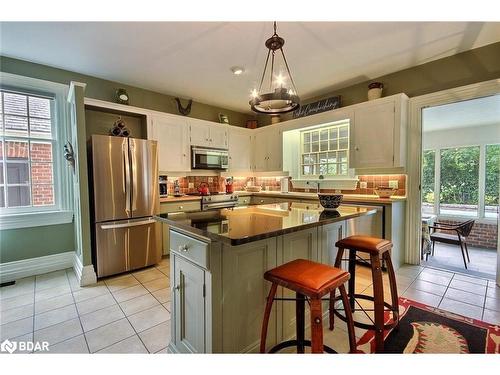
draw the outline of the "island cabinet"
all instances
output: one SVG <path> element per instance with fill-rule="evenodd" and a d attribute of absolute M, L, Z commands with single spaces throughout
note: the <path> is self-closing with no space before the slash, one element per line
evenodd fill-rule
<path fill-rule="evenodd" d="M 336 253 L 333 244 L 345 234 L 345 220 L 234 246 L 226 242 L 220 242 L 198 236 L 178 228 L 170 227 L 170 239 L 172 286 L 172 340 L 169 347 L 170 352 L 193 353 L 237 353 L 258 352 L 260 343 L 260 334 L 266 299 L 271 284 L 262 277 L 266 271 L 287 262 L 300 258 L 329 264 L 333 264 Z M 275 301 L 270 319 L 266 344 L 268 350 L 277 343 L 295 337 L 295 303 L 291 301 Z M 292 292 L 279 288 L 277 297 L 296 297 Z M 328 313 L 328 304 L 325 300 L 324 309 L 325 320 Z"/>

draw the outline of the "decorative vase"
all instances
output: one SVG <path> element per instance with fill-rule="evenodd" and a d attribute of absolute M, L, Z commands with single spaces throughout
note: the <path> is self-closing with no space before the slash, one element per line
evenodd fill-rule
<path fill-rule="evenodd" d="M 373 100 L 378 99 L 382 97 L 383 85 L 381 82 L 373 82 L 368 85 L 368 100 Z"/>

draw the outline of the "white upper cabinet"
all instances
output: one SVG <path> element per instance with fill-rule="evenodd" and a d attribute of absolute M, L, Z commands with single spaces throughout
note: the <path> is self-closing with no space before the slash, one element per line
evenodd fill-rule
<path fill-rule="evenodd" d="M 190 170 L 190 156 L 189 133 L 189 126 L 185 119 L 179 116 L 159 115 L 155 114 L 150 117 L 150 128 L 148 132 L 148 139 L 152 139 L 158 141 L 158 148 L 159 170 L 162 172 L 181 172 Z"/>
<path fill-rule="evenodd" d="M 401 94 L 361 104 L 355 107 L 354 112 L 354 119 L 351 130 L 351 159 L 350 168 L 392 168 L 405 167 L 406 157 L 406 108 L 408 99 L 405 94 Z"/>
<path fill-rule="evenodd" d="M 229 165 L 229 172 L 247 172 L 251 170 L 251 160 L 252 148 L 251 146 L 252 130 L 244 128 L 239 128 L 234 126 L 229 128 L 228 133 Z"/>
<path fill-rule="evenodd" d="M 227 149 L 228 147 L 228 125 L 213 123 L 207 121 L 192 119 L 188 119 L 190 131 L 190 144 L 193 146 L 200 146 Z"/>
<path fill-rule="evenodd" d="M 277 125 L 270 125 L 264 128 L 254 131 L 253 142 L 253 171 L 259 172 L 268 171 L 282 171 L 282 129 Z"/>

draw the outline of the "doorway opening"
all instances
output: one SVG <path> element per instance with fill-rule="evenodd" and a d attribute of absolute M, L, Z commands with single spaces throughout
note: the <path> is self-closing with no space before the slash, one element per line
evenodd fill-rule
<path fill-rule="evenodd" d="M 422 108 L 422 142 L 421 205 L 422 225 L 421 264 L 491 279 L 495 279 L 497 264 L 500 157 L 500 95 L 484 97 L 429 107 Z"/>

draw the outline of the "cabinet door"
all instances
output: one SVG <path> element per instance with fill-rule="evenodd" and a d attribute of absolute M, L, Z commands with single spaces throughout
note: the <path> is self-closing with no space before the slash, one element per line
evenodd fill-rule
<path fill-rule="evenodd" d="M 250 130 L 246 130 L 240 129 L 234 127 L 234 129 L 229 128 L 228 135 L 229 163 L 229 171 L 250 171 L 251 167 L 251 137 Z"/>
<path fill-rule="evenodd" d="M 268 157 L 267 162 L 267 171 L 282 171 L 282 130 L 275 125 L 274 127 L 270 125 L 270 129 L 266 131 L 267 149 L 267 153 Z"/>
<path fill-rule="evenodd" d="M 355 109 L 354 118 L 354 124 L 351 143 L 353 146 L 351 168 L 393 167 L 394 163 L 394 137 L 395 115 L 395 106 L 394 102 L 387 102 L 379 104 L 366 106 Z"/>
<path fill-rule="evenodd" d="M 166 116 L 154 116 L 152 119 L 152 133 L 150 139 L 158 140 L 158 159 L 159 171 L 164 172 L 189 171 L 190 165 L 189 132 L 188 125 L 185 120 L 173 119 Z"/>
<path fill-rule="evenodd" d="M 284 235 L 282 238 L 281 257 L 278 258 L 278 265 L 283 264 L 296 259 L 305 259 L 318 262 L 318 251 L 317 228 L 310 229 Z M 295 327 L 296 317 L 295 304 L 284 301 L 282 311 L 281 329 L 282 335 L 281 340 L 289 339 L 295 336 L 296 332 L 296 325 Z M 283 288 L 279 288 L 278 292 L 284 298 L 295 298 L 295 293 Z M 307 316 L 305 321 L 308 322 Z M 308 308 L 306 312 L 308 315 Z"/>
<path fill-rule="evenodd" d="M 170 248 L 169 243 L 170 245 L 169 233 L 169 229 L 170 229 L 168 224 L 162 224 L 162 251 L 163 255 L 168 255 L 170 252 Z"/>
<path fill-rule="evenodd" d="M 325 264 L 332 265 L 334 264 L 337 254 L 338 250 L 335 243 L 346 236 L 345 230 L 345 226 L 344 222 L 332 223 L 334 224 L 325 225 L 320 228 L 320 262 Z"/>
<path fill-rule="evenodd" d="M 210 138 L 210 129 L 207 124 L 203 122 L 191 119 L 189 120 L 190 138 L 190 146 L 202 146 L 211 147 Z"/>
<path fill-rule="evenodd" d="M 259 132 L 254 135 L 253 140 L 253 167 L 254 171 L 267 171 L 267 161 L 268 155 L 267 138 L 266 140 L 267 134 L 264 132 Z"/>
<path fill-rule="evenodd" d="M 209 126 L 209 135 L 210 147 L 217 148 L 228 149 L 228 142 L 227 127 L 221 124 L 215 124 Z"/>
<path fill-rule="evenodd" d="M 205 286 L 205 270 L 178 256 L 174 256 L 174 278 L 173 301 L 174 301 L 173 312 L 176 316 L 170 321 L 175 322 L 173 335 L 175 346 L 180 352 L 187 353 L 205 353 L 205 294 L 204 290 Z"/>
<path fill-rule="evenodd" d="M 224 320 L 223 325 L 223 352 L 230 353 L 255 352 L 259 350 L 261 326 L 265 309 L 266 299 L 271 284 L 263 279 L 263 274 L 276 266 L 276 238 L 254 242 L 240 246 L 223 248 L 223 268 L 222 272 L 224 296 L 223 313 Z M 278 300 L 276 301 L 271 314 L 266 344 L 269 350 L 276 342 L 276 325 Z"/>

